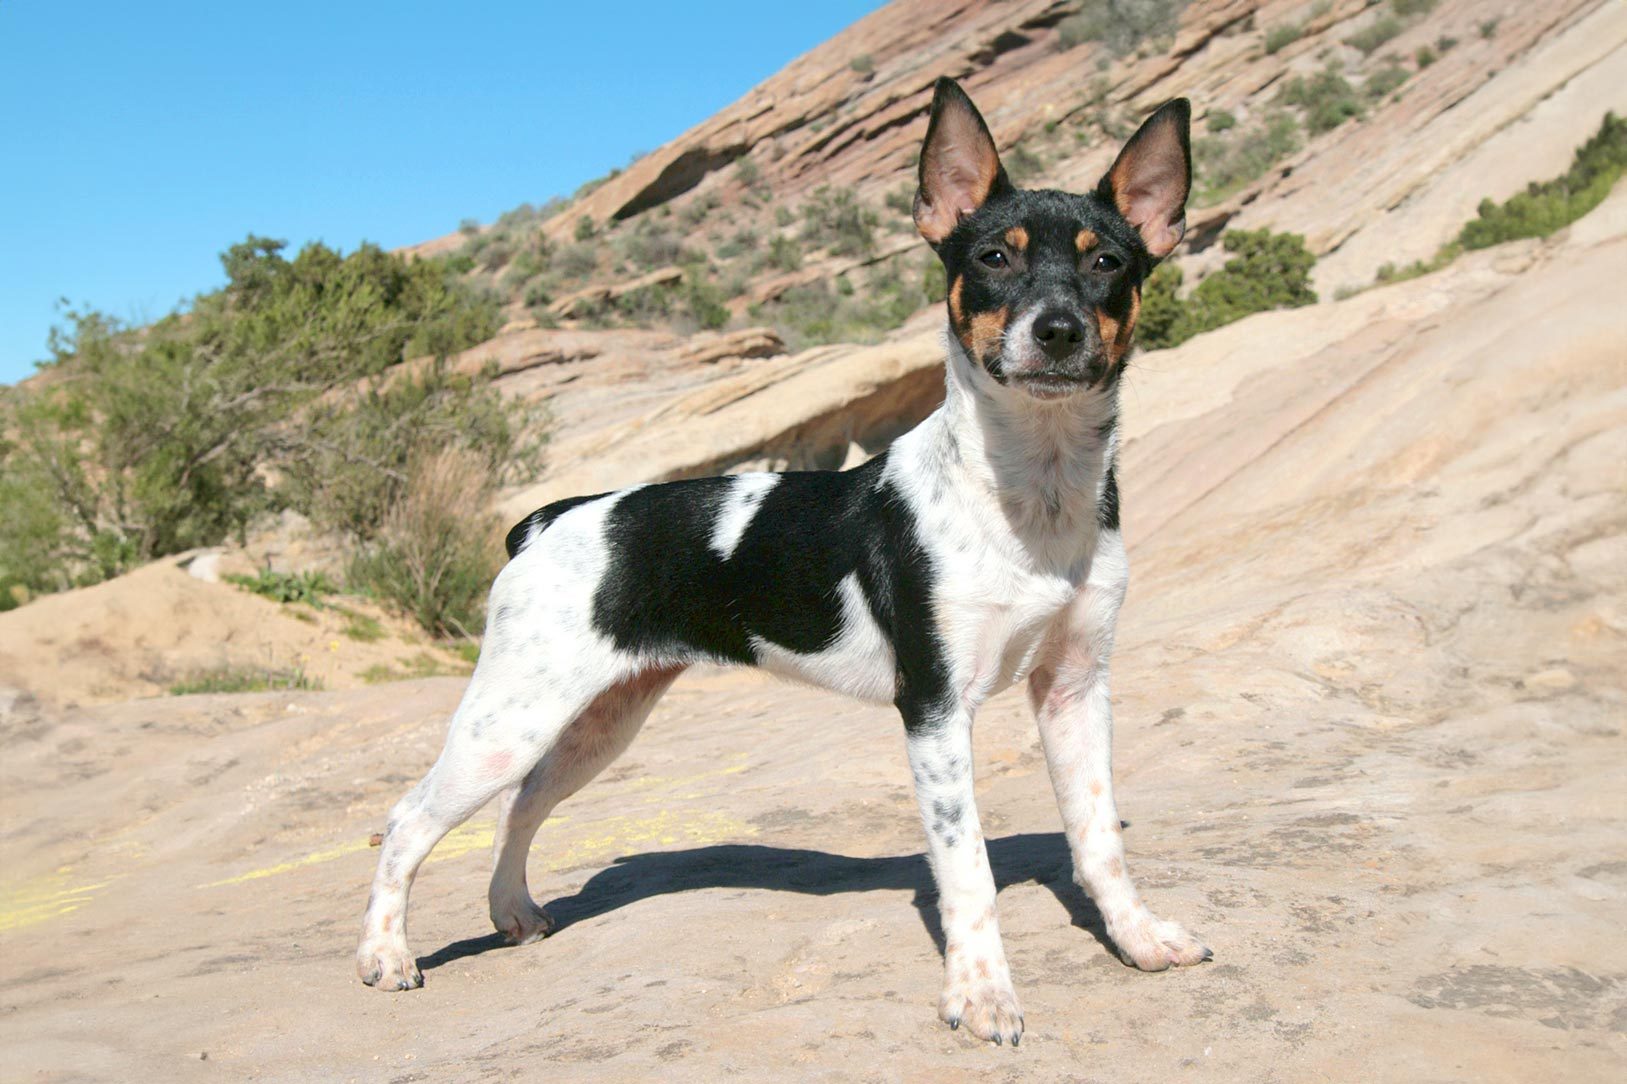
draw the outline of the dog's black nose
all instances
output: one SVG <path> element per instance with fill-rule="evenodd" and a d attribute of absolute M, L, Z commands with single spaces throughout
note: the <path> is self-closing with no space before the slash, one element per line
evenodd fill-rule
<path fill-rule="evenodd" d="M 1065 311 L 1056 310 L 1042 313 L 1035 320 L 1033 334 L 1044 353 L 1054 361 L 1060 361 L 1071 355 L 1084 339 L 1085 331 L 1083 324 L 1077 317 Z"/>

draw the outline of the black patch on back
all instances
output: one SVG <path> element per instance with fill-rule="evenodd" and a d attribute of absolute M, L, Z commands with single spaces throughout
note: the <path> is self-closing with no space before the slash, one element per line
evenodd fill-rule
<path fill-rule="evenodd" d="M 561 515 L 573 508 L 607 495 L 596 494 L 566 498 L 552 503 L 532 513 L 520 521 L 506 534 L 505 545 L 509 558 L 515 558 L 524 546 L 528 532 L 534 527 L 539 534 Z"/>
<path fill-rule="evenodd" d="M 1120 502 L 1114 467 L 1110 466 L 1107 470 L 1102 494 L 1097 509 L 1097 520 L 1100 528 L 1104 530 L 1116 531 L 1120 530 Z"/>
<path fill-rule="evenodd" d="M 885 454 L 850 472 L 787 472 L 759 501 L 754 516 L 726 561 L 709 546 L 714 527 L 729 498 L 730 477 L 690 480 L 643 487 L 620 498 L 605 523 L 610 565 L 594 599 L 593 624 L 623 651 L 647 655 L 703 656 L 743 664 L 755 663 L 752 636 L 804 655 L 830 647 L 841 632 L 842 602 L 838 586 L 848 575 L 856 575 L 870 614 L 893 647 L 897 663 L 897 703 L 911 727 L 944 707 L 950 675 L 932 621 L 932 569 L 902 496 L 883 477 Z"/>

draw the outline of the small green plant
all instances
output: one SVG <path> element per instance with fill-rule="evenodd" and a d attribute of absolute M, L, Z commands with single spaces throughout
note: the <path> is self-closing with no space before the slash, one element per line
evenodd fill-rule
<path fill-rule="evenodd" d="M 1297 23 L 1279 25 L 1266 33 L 1264 44 L 1265 52 L 1269 55 L 1273 55 L 1299 39 L 1304 34 L 1304 27 Z"/>
<path fill-rule="evenodd" d="M 875 68 L 874 61 L 868 53 L 855 56 L 850 62 L 850 69 L 858 74 L 865 75 L 873 74 Z"/>
<path fill-rule="evenodd" d="M 1428 14 L 1437 6 L 1439 0 L 1391 0 L 1392 10 L 1399 16 L 1403 18 L 1411 18 Z"/>
<path fill-rule="evenodd" d="M 1363 83 L 1363 94 L 1371 101 L 1377 102 L 1396 90 L 1411 77 L 1410 71 L 1402 65 L 1392 62 L 1370 73 Z"/>
<path fill-rule="evenodd" d="M 874 234 L 879 218 L 874 210 L 860 203 L 852 190 L 822 186 L 815 190 L 802 208 L 803 223 L 802 236 L 805 241 L 825 247 L 834 256 L 860 256 L 869 254 L 874 248 Z"/>
<path fill-rule="evenodd" d="M 400 660 L 400 669 L 380 663 L 370 667 L 358 674 L 362 681 L 368 685 L 445 676 L 462 676 L 467 672 L 446 663 L 430 654 L 421 652 L 417 655 Z"/>
<path fill-rule="evenodd" d="M 1547 182 L 1532 183 L 1527 190 L 1500 204 L 1485 199 L 1479 206 L 1476 219 L 1466 224 L 1458 237 L 1465 248 L 1477 249 L 1520 238 L 1546 236 L 1581 217 L 1601 203 L 1627 168 L 1627 121 L 1607 111 L 1597 132 L 1576 151 L 1568 172 Z"/>
<path fill-rule="evenodd" d="M 574 239 L 578 242 L 585 242 L 591 240 L 596 234 L 597 230 L 591 217 L 586 215 L 578 216 L 573 233 Z"/>
<path fill-rule="evenodd" d="M 1237 126 L 1237 120 L 1234 114 L 1225 110 L 1217 110 L 1209 113 L 1205 120 L 1205 126 L 1210 133 L 1219 134 L 1230 130 Z"/>
<path fill-rule="evenodd" d="M 1279 95 L 1279 101 L 1304 109 L 1306 127 L 1313 135 L 1330 131 L 1349 119 L 1362 117 L 1365 113 L 1365 106 L 1361 98 L 1336 65 L 1330 64 L 1312 77 L 1297 76 L 1287 81 Z"/>
<path fill-rule="evenodd" d="M 1187 6 L 1188 0 L 1086 0 L 1080 11 L 1057 23 L 1059 48 L 1069 50 L 1087 42 L 1101 42 L 1114 53 L 1127 54 L 1148 39 L 1159 40 L 1173 37 L 1181 11 Z"/>
<path fill-rule="evenodd" d="M 254 576 L 230 574 L 223 577 L 228 582 L 279 603 L 304 603 L 318 609 L 322 608 L 324 597 L 337 593 L 339 588 L 321 571 L 289 573 L 263 569 Z"/>
<path fill-rule="evenodd" d="M 1226 251 L 1233 254 L 1222 269 L 1207 276 L 1184 301 L 1178 295 L 1184 277 L 1179 266 L 1170 262 L 1159 267 L 1144 285 L 1137 337 L 1144 346 L 1155 349 L 1178 345 L 1194 336 L 1258 312 L 1313 304 L 1318 298 L 1309 283 L 1309 273 L 1315 261 L 1300 235 L 1261 230 L 1227 232 L 1222 239 Z"/>
<path fill-rule="evenodd" d="M 1400 34 L 1404 28 L 1400 20 L 1391 16 L 1383 16 L 1365 28 L 1345 39 L 1346 43 L 1357 49 L 1365 55 L 1370 55 Z"/>
<path fill-rule="evenodd" d="M 875 342 L 923 307 L 943 301 L 947 289 L 942 265 L 932 256 L 916 262 L 900 255 L 872 266 L 862 287 L 849 276 L 841 276 L 833 283 L 821 281 L 792 288 L 770 303 L 752 308 L 753 317 L 771 322 L 794 351 L 829 342 Z"/>
<path fill-rule="evenodd" d="M 748 188 L 754 187 L 760 178 L 760 171 L 756 162 L 747 157 L 742 157 L 736 160 L 735 169 L 736 175 L 742 185 Z"/>
<path fill-rule="evenodd" d="M 334 607 L 346 618 L 346 624 L 343 630 L 344 635 L 351 640 L 367 643 L 377 642 L 386 636 L 385 627 L 375 618 L 344 607 Z"/>
<path fill-rule="evenodd" d="M 1435 49 L 1427 44 L 1419 47 L 1415 52 L 1414 59 L 1420 70 L 1428 67 L 1434 63 L 1438 57 Z"/>
<path fill-rule="evenodd" d="M 1483 40 L 1489 40 L 1494 37 L 1500 24 L 1500 18 L 1492 18 L 1481 22 L 1478 26 L 1478 30 L 1480 35 Z"/>
<path fill-rule="evenodd" d="M 282 669 L 254 667 L 222 667 L 212 670 L 196 672 L 171 684 L 168 691 L 171 695 L 220 694 L 271 691 L 302 691 L 319 690 L 323 687 L 320 680 L 305 673 L 302 668 Z"/>
<path fill-rule="evenodd" d="M 1301 145 L 1300 125 L 1296 118 L 1285 110 L 1275 109 L 1246 128 L 1235 129 L 1222 135 L 1201 137 L 1193 142 L 1195 170 L 1199 183 L 1196 204 L 1212 204 L 1228 197 L 1266 173 L 1273 165 L 1297 151 Z"/>
<path fill-rule="evenodd" d="M 1045 166 L 1043 158 L 1025 143 L 1019 143 L 1004 155 L 1003 163 L 1012 181 L 1019 185 L 1031 183 L 1043 173 Z"/>
<path fill-rule="evenodd" d="M 727 325 L 730 315 L 722 289 L 697 273 L 692 273 L 686 276 L 683 288 L 683 303 L 688 314 L 700 328 L 711 330 L 720 329 Z"/>

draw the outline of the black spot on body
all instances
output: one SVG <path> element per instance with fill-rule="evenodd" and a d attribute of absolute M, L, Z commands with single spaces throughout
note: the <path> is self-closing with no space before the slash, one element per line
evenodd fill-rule
<path fill-rule="evenodd" d="M 1119 496 L 1114 467 L 1109 467 L 1106 473 L 1103 490 L 1097 509 L 1097 519 L 1099 527 L 1104 530 L 1116 531 L 1120 530 L 1120 517 Z"/>
<path fill-rule="evenodd" d="M 932 570 L 903 497 L 885 478 L 885 452 L 852 471 L 785 472 L 755 505 L 757 510 L 726 561 L 710 547 L 714 526 L 730 501 L 731 478 L 696 479 L 645 487 L 622 496 L 606 519 L 609 567 L 594 597 L 592 624 L 624 651 L 651 657 L 698 657 L 744 664 L 756 662 L 751 642 L 756 637 L 799 654 L 813 654 L 830 647 L 842 631 L 841 581 L 855 575 L 871 617 L 893 647 L 897 668 L 896 700 L 909 726 L 917 725 L 945 705 L 950 675 L 931 621 Z"/>
<path fill-rule="evenodd" d="M 528 535 L 534 527 L 539 534 L 561 515 L 575 507 L 600 498 L 606 494 L 594 494 L 563 499 L 552 503 L 528 515 L 513 527 L 506 536 L 504 545 L 511 560 L 524 548 Z"/>

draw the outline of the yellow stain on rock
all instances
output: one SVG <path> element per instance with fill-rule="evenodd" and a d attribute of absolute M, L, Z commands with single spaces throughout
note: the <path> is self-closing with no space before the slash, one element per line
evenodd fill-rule
<path fill-rule="evenodd" d="M 72 866 L 62 866 L 55 871 L 0 889 L 0 933 L 21 929 L 71 913 L 92 899 L 97 891 L 107 886 L 108 881 L 93 883 L 75 883 Z"/>
<path fill-rule="evenodd" d="M 650 815 L 597 818 L 581 822 L 593 835 L 563 844 L 549 844 L 550 830 L 570 824 L 570 817 L 551 817 L 544 826 L 544 837 L 537 850 L 548 856 L 540 869 L 555 872 L 590 864 L 650 846 L 709 845 L 757 834 L 756 826 L 714 810 L 690 811 L 667 809 Z M 617 782 L 615 789 L 646 792 L 657 789 L 665 793 L 645 795 L 640 804 L 649 805 L 677 798 L 689 800 L 711 796 L 715 791 L 692 789 L 708 780 L 736 774 L 747 768 L 746 754 L 735 754 L 726 765 L 703 773 L 680 777 L 648 776 Z M 288 873 L 341 859 L 371 848 L 367 838 L 359 838 L 294 859 L 197 886 L 202 889 L 231 886 Z M 449 860 L 475 851 L 489 852 L 494 844 L 495 822 L 469 822 L 453 830 L 438 844 L 426 861 Z"/>

